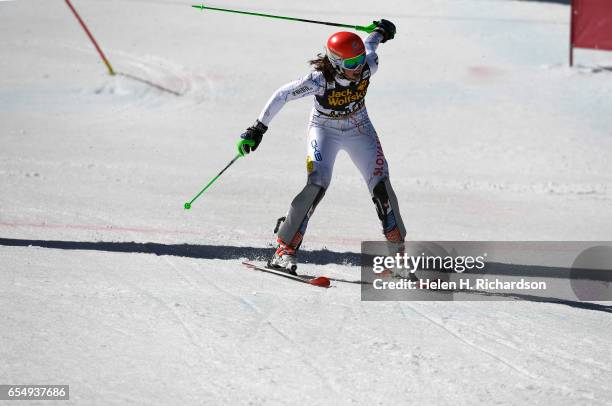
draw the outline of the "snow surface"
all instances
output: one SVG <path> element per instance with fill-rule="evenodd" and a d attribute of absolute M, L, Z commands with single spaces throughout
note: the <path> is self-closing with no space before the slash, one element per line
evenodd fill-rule
<path fill-rule="evenodd" d="M 319 52 L 333 28 L 194 10 L 189 2 L 164 0 L 74 1 L 120 76 L 110 77 L 64 2 L 2 1 L 0 5 L 0 238 L 33 242 L 22 247 L 0 246 L 0 384 L 70 384 L 71 404 L 466 404 L 605 405 L 612 399 L 610 342 L 612 327 L 610 312 L 533 302 L 361 302 L 359 285 L 338 282 L 327 291 L 245 269 L 238 259 L 243 252 L 267 255 L 275 220 L 305 183 L 304 140 L 310 100 L 293 101 L 276 117 L 256 154 L 238 161 L 188 212 L 181 207 L 233 157 L 236 138 L 256 117 L 274 89 L 309 72 L 305 61 Z M 268 13 L 364 24 L 381 16 L 398 23 L 398 37 L 378 49 L 382 65 L 369 90 L 368 109 L 381 138 L 411 240 L 612 240 L 612 53 L 576 50 L 577 68 L 567 68 L 569 7 L 557 4 L 487 0 L 415 0 L 288 3 L 278 0 L 213 4 Z M 359 253 L 360 241 L 380 239 L 378 221 L 364 183 L 346 155 L 340 154 L 331 186 L 310 224 L 303 250 Z M 303 272 L 356 280 L 360 271 L 354 265 L 303 265 Z M 73 249 L 43 249 L 54 241 L 67 242 Z"/>

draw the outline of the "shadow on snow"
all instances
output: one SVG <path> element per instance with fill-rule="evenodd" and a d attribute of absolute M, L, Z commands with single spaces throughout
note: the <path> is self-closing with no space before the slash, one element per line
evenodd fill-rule
<path fill-rule="evenodd" d="M 87 250 L 111 252 L 138 253 L 205 259 L 236 260 L 243 259 L 266 261 L 273 253 L 273 248 L 244 247 L 236 246 L 210 245 L 175 244 L 124 242 L 96 242 L 16 239 L 0 238 L 0 246 L 27 247 L 33 246 L 45 248 L 69 250 Z M 582 302 L 550 297 L 511 293 L 495 293 L 474 291 L 469 293 L 486 296 L 495 296 L 527 301 L 559 304 L 582 309 L 612 313 L 612 306 L 588 302 Z M 360 266 L 360 253 L 338 252 L 326 250 L 300 250 L 300 262 L 319 265 L 334 264 Z M 522 275 L 536 276 L 533 272 L 533 267 L 496 263 L 489 274 Z M 567 270 L 559 270 L 555 273 L 556 268 L 538 267 L 537 276 L 557 277 L 558 278 L 567 277 Z M 335 279 L 340 282 L 359 283 L 364 282 Z"/>

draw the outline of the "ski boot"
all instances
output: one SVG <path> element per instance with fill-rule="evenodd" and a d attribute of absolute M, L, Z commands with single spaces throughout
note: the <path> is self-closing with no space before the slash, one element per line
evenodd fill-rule
<path fill-rule="evenodd" d="M 273 257 L 268 261 L 267 266 L 274 269 L 277 269 L 292 275 L 297 275 L 296 269 L 297 271 L 296 249 L 285 243 L 279 238 L 277 238 L 277 248 L 275 252 Z"/>

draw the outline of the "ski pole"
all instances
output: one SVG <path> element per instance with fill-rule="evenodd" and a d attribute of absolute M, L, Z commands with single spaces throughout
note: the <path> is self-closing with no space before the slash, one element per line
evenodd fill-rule
<path fill-rule="evenodd" d="M 239 153 L 212 179 L 210 181 L 191 201 L 187 202 L 184 204 L 184 208 L 188 210 L 189 209 L 191 208 L 191 204 L 205 192 L 223 173 L 243 155 Z"/>
<path fill-rule="evenodd" d="M 328 22 L 298 18 L 282 16 L 235 10 L 211 7 L 203 5 L 192 5 L 192 7 L 197 8 L 203 11 L 204 9 L 249 15 L 293 21 L 310 23 L 319 24 L 337 27 L 341 27 L 354 29 L 358 31 L 363 31 L 367 33 L 371 33 L 377 27 L 377 23 L 375 22 L 367 26 L 363 26 Z"/>

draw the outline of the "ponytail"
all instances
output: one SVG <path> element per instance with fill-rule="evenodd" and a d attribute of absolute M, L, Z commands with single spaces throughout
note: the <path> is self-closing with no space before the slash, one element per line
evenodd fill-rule
<path fill-rule="evenodd" d="M 333 82 L 336 74 L 335 70 L 328 58 L 327 55 L 322 54 L 318 54 L 316 59 L 309 60 L 309 64 L 313 67 L 314 70 L 322 72 L 327 82 Z"/>

